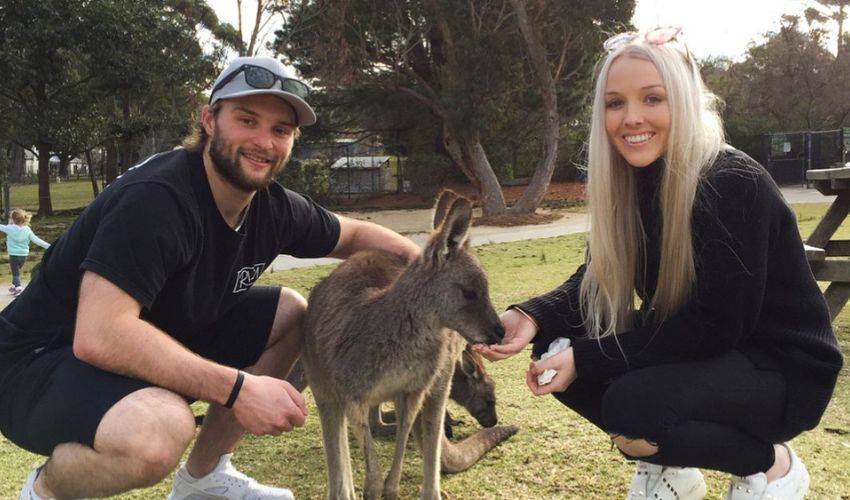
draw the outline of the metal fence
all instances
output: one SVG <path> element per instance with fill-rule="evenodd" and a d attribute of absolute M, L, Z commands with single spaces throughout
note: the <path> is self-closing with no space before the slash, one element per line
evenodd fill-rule
<path fill-rule="evenodd" d="M 402 158 L 397 155 L 388 154 L 385 147 L 376 135 L 367 135 L 362 137 L 337 139 L 332 142 L 302 144 L 298 159 L 316 161 L 320 161 L 329 172 L 329 189 L 331 195 L 351 197 L 358 196 L 409 191 L 409 183 L 404 179 Z"/>
<path fill-rule="evenodd" d="M 805 184 L 806 171 L 813 169 L 821 169 L 844 163 L 848 160 L 848 151 L 850 151 L 850 128 L 816 131 L 776 132 L 741 138 L 733 145 L 744 151 L 765 166 L 776 182 L 781 185 L 798 184 Z"/>

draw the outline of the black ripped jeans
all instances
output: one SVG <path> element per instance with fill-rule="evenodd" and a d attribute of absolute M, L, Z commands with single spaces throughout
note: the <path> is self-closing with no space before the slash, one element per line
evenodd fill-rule
<path fill-rule="evenodd" d="M 554 394 L 557 399 L 609 434 L 621 435 L 633 439 L 644 439 L 657 445 L 659 453 L 646 457 L 629 457 L 660 465 L 714 469 L 741 476 L 767 471 L 775 460 L 773 444 L 786 440 L 790 436 L 781 429 L 785 403 L 785 379 L 781 373 L 757 369 L 741 351 L 731 351 L 721 356 L 701 361 L 663 365 L 632 371 L 605 385 L 583 382 L 581 376 L 564 392 Z"/>

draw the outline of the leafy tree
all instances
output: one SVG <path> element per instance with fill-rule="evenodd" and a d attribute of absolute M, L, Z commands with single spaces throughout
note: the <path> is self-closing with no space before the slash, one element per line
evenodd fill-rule
<path fill-rule="evenodd" d="M 632 17 L 634 0 L 560 1 L 503 0 L 459 2 L 448 0 L 396 0 L 378 3 L 366 0 L 334 1 L 304 0 L 286 11 L 288 23 L 279 31 L 276 46 L 307 77 L 316 79 L 322 88 L 345 95 L 347 91 L 376 94 L 384 103 L 402 102 L 402 109 L 422 117 L 424 109 L 439 126 L 441 146 L 479 191 L 486 215 L 507 210 L 488 152 L 506 144 L 501 138 L 526 134 L 526 149 L 535 160 L 531 184 L 512 211 L 527 212 L 534 211 L 547 189 L 557 157 L 557 144 L 561 134 L 560 123 L 571 123 L 585 103 L 593 62 L 598 58 L 605 33 L 615 31 Z"/>
<path fill-rule="evenodd" d="M 815 0 L 815 5 L 806 9 L 804 15 L 807 21 L 810 26 L 815 23 L 825 23 L 831 20 L 837 22 L 837 57 L 841 58 L 847 42 L 845 39 L 844 22 L 847 18 L 848 12 L 850 9 L 850 0 Z"/>
<path fill-rule="evenodd" d="M 85 64 L 85 55 L 81 49 L 80 30 L 74 29 L 85 15 L 69 2 L 34 2 L 10 0 L 0 5 L 0 25 L 2 29 L 2 46 L 0 54 L 0 72 L 5 76 L 0 90 L 14 140 L 25 147 L 35 146 L 38 152 L 39 168 L 39 214 L 52 213 L 49 191 L 49 177 L 48 162 L 58 129 L 71 120 L 76 108 L 74 100 L 85 98 L 85 86 L 93 77 L 81 71 Z"/>
<path fill-rule="evenodd" d="M 155 0 L 140 2 L 129 0 L 5 0 L 0 6 L 0 71 L 4 76 L 0 91 L 15 142 L 25 147 L 35 146 L 39 161 L 39 214 L 52 214 L 50 194 L 48 159 L 53 152 L 78 155 L 102 143 L 113 151 L 111 165 L 118 166 L 117 150 L 125 166 L 131 162 L 133 143 L 147 131 L 158 127 L 176 131 L 186 131 L 188 111 L 196 102 L 201 91 L 211 83 L 222 46 L 210 56 L 204 55 L 197 38 L 198 31 L 204 27 L 223 43 L 236 43 L 236 32 L 231 26 L 219 24 L 214 13 L 203 0 Z"/>
<path fill-rule="evenodd" d="M 118 175 L 117 169 L 127 167 L 136 161 L 135 152 L 143 136 L 155 130 L 165 131 L 177 139 L 189 129 L 191 112 L 197 105 L 202 91 L 210 86 L 215 75 L 218 53 L 211 58 L 205 56 L 197 40 L 197 26 L 217 21 L 202 1 L 190 5 L 186 2 L 160 3 L 126 1 L 126 5 L 110 2 L 111 7 L 100 11 L 100 23 L 89 32 L 91 63 L 98 71 L 97 87 L 101 95 L 99 102 L 105 122 L 103 141 L 111 160 L 107 162 L 106 181 L 110 182 Z"/>
<path fill-rule="evenodd" d="M 238 51 L 240 56 L 256 56 L 269 35 L 270 27 L 270 22 L 274 19 L 276 14 L 288 4 L 288 0 L 255 0 L 255 16 L 249 30 L 246 44 L 243 29 L 242 8 L 243 0 L 234 0 L 236 4 L 238 20 L 236 29 L 237 29 L 239 41 Z"/>
<path fill-rule="evenodd" d="M 707 61 L 702 68 L 710 87 L 722 97 L 726 104 L 724 114 L 728 134 L 733 138 L 775 131 L 831 129 L 847 125 L 850 113 L 850 70 L 846 58 L 836 58 L 826 47 L 826 31 L 815 25 L 810 25 L 806 31 L 800 25 L 800 18 L 784 15 L 780 31 L 766 34 L 765 43 L 751 46 L 744 61 L 736 63 L 726 60 Z"/>

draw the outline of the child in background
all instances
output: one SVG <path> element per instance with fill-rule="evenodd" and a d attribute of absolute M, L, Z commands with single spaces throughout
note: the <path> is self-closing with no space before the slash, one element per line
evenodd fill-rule
<path fill-rule="evenodd" d="M 4 225 L 0 224 L 0 231 L 6 233 L 7 237 L 7 249 L 9 256 L 9 262 L 12 274 L 12 285 L 8 291 L 13 295 L 17 295 L 21 293 L 23 289 L 20 276 L 20 272 L 26 261 L 29 251 L 29 241 L 43 248 L 47 249 L 49 244 L 35 235 L 29 225 L 31 215 L 22 209 L 13 209 L 10 214 L 9 225 Z"/>

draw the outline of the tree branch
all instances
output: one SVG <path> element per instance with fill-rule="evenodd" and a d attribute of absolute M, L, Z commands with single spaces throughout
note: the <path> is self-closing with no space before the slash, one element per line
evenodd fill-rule
<path fill-rule="evenodd" d="M 250 56 L 254 56 L 256 48 L 255 47 L 263 15 L 265 8 L 264 4 L 264 0 L 257 0 L 257 5 L 255 18 L 250 40 L 246 55 Z"/>

